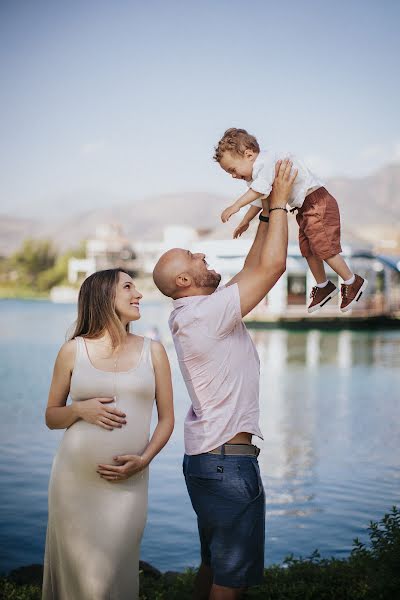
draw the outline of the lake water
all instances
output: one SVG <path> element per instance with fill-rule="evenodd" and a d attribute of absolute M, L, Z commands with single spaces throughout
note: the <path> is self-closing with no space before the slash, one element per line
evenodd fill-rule
<path fill-rule="evenodd" d="M 261 358 L 261 427 L 266 441 L 256 443 L 261 446 L 260 465 L 267 497 L 266 563 L 280 563 L 288 553 L 306 556 L 318 548 L 323 556 L 347 556 L 356 535 L 366 540 L 366 528 L 370 520 L 377 520 L 400 500 L 399 406 L 400 384 L 400 331 L 370 332 L 289 332 L 284 330 L 258 331 L 251 332 Z M 0 573 L 25 564 L 42 562 L 47 518 L 47 488 L 52 459 L 63 432 L 48 430 L 44 424 L 44 414 L 54 359 L 68 329 L 75 317 L 75 306 L 27 301 L 0 301 L 0 435 Z M 179 570 L 198 564 L 199 552 L 196 524 L 181 472 L 183 448 L 183 420 L 188 408 L 188 397 L 181 378 L 167 324 L 170 303 L 142 303 L 142 319 L 132 328 L 142 335 L 157 325 L 170 358 L 173 373 L 176 411 L 176 427 L 170 442 L 151 465 L 148 520 L 140 557 L 162 570 Z"/>

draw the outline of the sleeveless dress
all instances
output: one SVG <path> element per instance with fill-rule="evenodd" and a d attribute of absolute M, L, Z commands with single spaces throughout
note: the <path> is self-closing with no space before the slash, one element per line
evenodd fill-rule
<path fill-rule="evenodd" d="M 138 574 L 140 544 L 147 516 L 148 482 L 148 468 L 126 480 L 113 483 L 102 479 L 96 471 L 98 464 L 114 464 L 113 457 L 117 455 L 142 453 L 149 441 L 151 417 L 155 394 L 155 379 L 150 350 L 151 340 L 143 337 L 143 346 L 138 364 L 130 370 L 116 373 L 96 369 L 90 361 L 84 340 L 77 336 L 76 358 L 71 380 L 70 394 L 73 402 L 81 402 L 94 397 L 117 397 L 116 406 L 126 414 L 127 424 L 120 429 L 107 430 L 83 420 L 77 421 L 66 430 L 53 462 L 49 486 L 49 512 L 44 567 L 43 600 L 135 600 L 139 594 L 139 579 Z"/>

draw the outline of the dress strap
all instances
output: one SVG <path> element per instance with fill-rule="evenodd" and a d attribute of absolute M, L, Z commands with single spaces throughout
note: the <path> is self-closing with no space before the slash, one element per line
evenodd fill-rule
<path fill-rule="evenodd" d="M 83 350 L 84 350 L 83 346 L 84 342 L 83 338 L 79 336 L 78 335 L 75 339 L 76 343 L 76 349 L 74 365 L 74 370 L 84 354 Z"/>
<path fill-rule="evenodd" d="M 144 363 L 148 363 L 152 364 L 151 355 L 151 338 L 147 337 L 144 337 L 142 355 L 142 362 Z"/>

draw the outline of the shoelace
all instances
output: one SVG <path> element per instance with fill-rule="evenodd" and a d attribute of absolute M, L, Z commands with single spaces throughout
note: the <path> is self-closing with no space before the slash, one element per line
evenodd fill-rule
<path fill-rule="evenodd" d="M 341 294 L 343 298 L 346 298 L 347 296 L 348 288 L 349 286 L 345 284 L 342 284 L 341 287 Z"/>
<path fill-rule="evenodd" d="M 318 286 L 314 286 L 316 287 L 313 287 L 310 294 L 310 298 L 313 299 L 316 295 L 318 290 Z"/>

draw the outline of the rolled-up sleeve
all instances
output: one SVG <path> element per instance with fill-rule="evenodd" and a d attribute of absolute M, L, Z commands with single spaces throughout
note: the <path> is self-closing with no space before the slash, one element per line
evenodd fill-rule
<path fill-rule="evenodd" d="M 223 286 L 219 288 L 212 294 L 206 297 L 200 302 L 196 308 L 196 318 L 206 334 L 212 337 L 223 337 L 231 332 L 236 325 L 242 320 L 239 289 L 236 283 L 229 286 Z"/>

